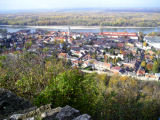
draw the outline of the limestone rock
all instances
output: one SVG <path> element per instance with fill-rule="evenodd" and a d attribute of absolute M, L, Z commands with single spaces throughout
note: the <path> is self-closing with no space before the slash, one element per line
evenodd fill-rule
<path fill-rule="evenodd" d="M 84 115 L 81 115 L 77 117 L 74 119 L 72 120 L 91 120 L 91 116 L 87 114 L 82 114 Z"/>
<path fill-rule="evenodd" d="M 29 118 L 23 120 L 35 120 L 35 118 L 33 117 Z"/>
<path fill-rule="evenodd" d="M 56 116 L 56 119 L 61 120 L 73 120 L 71 119 L 75 118 L 80 115 L 80 114 L 79 110 L 77 110 L 67 105 L 68 106 L 66 106 L 63 108 L 61 110 Z"/>
<path fill-rule="evenodd" d="M 57 108 L 51 110 L 47 112 L 41 114 L 41 117 L 45 120 L 51 120 L 55 119 L 55 118 L 58 112 L 59 113 L 60 112 L 62 108 L 61 107 L 57 107 Z M 44 116 L 45 116 L 45 117 L 44 118 Z"/>
<path fill-rule="evenodd" d="M 24 114 L 15 114 L 11 116 L 10 119 L 11 120 L 18 120 L 19 117 L 23 115 Z"/>
<path fill-rule="evenodd" d="M 53 109 L 51 108 L 51 104 L 45 105 L 38 108 L 34 106 L 32 106 L 30 102 L 25 100 L 25 99 L 19 97 L 15 94 L 10 91 L 0 88 L 0 120 L 4 120 L 5 118 L 9 118 L 5 120 L 34 120 L 38 119 L 47 120 L 91 120 L 91 116 L 90 116 L 86 114 L 80 115 L 80 114 L 79 110 L 77 110 L 67 105 L 68 106 L 62 107 L 64 108 L 58 107 Z"/>
<path fill-rule="evenodd" d="M 0 88 L 0 118 L 4 119 L 6 117 L 18 111 L 24 110 L 29 108 L 33 106 L 31 104 L 30 102 L 25 100 L 25 99 L 19 97 L 15 94 L 10 91 L 6 90 L 2 88 Z"/>

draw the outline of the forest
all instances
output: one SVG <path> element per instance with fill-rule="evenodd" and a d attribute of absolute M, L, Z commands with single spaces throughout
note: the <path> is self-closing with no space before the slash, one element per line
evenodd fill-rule
<path fill-rule="evenodd" d="M 91 115 L 94 120 L 157 120 L 160 116 L 160 82 L 141 81 L 128 77 L 123 76 L 123 77 L 116 74 L 110 77 L 105 74 L 95 74 L 97 73 L 90 74 L 84 73 L 77 69 L 70 66 L 70 62 L 62 59 L 58 59 L 54 54 L 52 57 L 44 57 L 46 51 L 39 53 L 24 52 L 22 53 L 16 52 L 12 54 L 4 55 L 0 55 L 0 88 L 5 88 L 14 92 L 18 95 L 31 101 L 34 105 L 39 106 L 47 104 L 51 104 L 55 107 L 69 105 L 79 110 L 83 113 L 87 113 Z"/>
<path fill-rule="evenodd" d="M 0 25 L 29 25 L 33 26 L 58 25 L 64 25 L 83 26 L 127 26 L 146 27 L 155 27 L 160 26 L 160 13 L 148 12 L 102 12 L 91 11 L 85 12 L 72 12 L 66 11 L 68 12 L 47 12 L 35 13 L 37 12 L 30 13 L 4 14 L 0 14 Z"/>

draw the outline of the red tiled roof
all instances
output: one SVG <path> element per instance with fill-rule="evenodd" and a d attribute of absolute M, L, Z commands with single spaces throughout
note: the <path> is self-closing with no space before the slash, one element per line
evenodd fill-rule
<path fill-rule="evenodd" d="M 134 36 L 134 37 L 138 35 L 135 33 L 121 32 L 102 32 L 104 33 L 99 33 L 99 35 L 103 35 L 114 36 Z"/>
<path fill-rule="evenodd" d="M 144 70 L 141 70 L 137 71 L 137 74 L 141 74 L 141 75 L 145 74 L 145 71 Z"/>
<path fill-rule="evenodd" d="M 117 46 L 120 47 L 124 47 L 124 43 L 118 43 Z"/>
<path fill-rule="evenodd" d="M 76 54 L 80 54 L 80 52 L 79 51 L 75 51 Z"/>
<path fill-rule="evenodd" d="M 119 70 L 122 69 L 118 66 L 114 66 L 116 67 L 112 67 L 112 69 L 117 70 Z"/>
<path fill-rule="evenodd" d="M 111 64 L 109 63 L 104 63 L 104 66 L 111 67 Z"/>
<path fill-rule="evenodd" d="M 61 56 L 66 57 L 67 55 L 67 53 L 60 53 L 59 56 Z"/>
<path fill-rule="evenodd" d="M 55 39 L 66 39 L 63 37 L 55 37 Z"/>

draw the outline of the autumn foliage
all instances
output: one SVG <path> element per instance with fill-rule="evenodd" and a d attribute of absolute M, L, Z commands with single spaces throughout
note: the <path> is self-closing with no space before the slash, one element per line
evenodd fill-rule
<path fill-rule="evenodd" d="M 40 54 L 30 53 L 26 52 L 21 54 L 17 53 L 13 55 L 6 55 L 0 56 L 0 87 L 8 89 L 14 92 L 20 96 L 30 100 L 33 103 L 38 106 L 46 104 L 51 103 L 53 107 L 61 106 L 70 105 L 78 109 L 84 113 L 88 113 L 96 120 L 157 120 L 160 114 L 160 91 L 160 84 L 157 82 L 145 82 L 133 79 L 134 78 L 124 76 L 114 75 L 110 77 L 105 74 L 97 75 L 99 74 L 87 74 L 82 72 L 76 68 L 71 68 L 70 64 L 66 61 L 61 59 L 56 58 L 56 56 L 50 57 L 45 57 L 44 53 Z M 152 67 L 148 65 L 148 69 L 151 69 Z"/>

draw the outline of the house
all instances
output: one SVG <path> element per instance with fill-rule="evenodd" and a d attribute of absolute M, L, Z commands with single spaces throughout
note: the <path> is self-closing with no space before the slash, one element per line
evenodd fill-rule
<path fill-rule="evenodd" d="M 124 43 L 117 43 L 117 47 L 122 48 L 124 47 Z"/>
<path fill-rule="evenodd" d="M 138 70 L 137 73 L 138 76 L 142 76 L 145 75 L 145 70 Z"/>
<path fill-rule="evenodd" d="M 80 51 L 71 50 L 72 54 L 76 55 L 80 57 L 84 56 L 83 55 Z"/>
<path fill-rule="evenodd" d="M 84 56 L 83 59 L 90 60 L 92 58 L 90 54 L 88 54 Z"/>
<path fill-rule="evenodd" d="M 78 66 L 78 60 L 73 60 L 75 61 L 70 61 L 72 62 L 72 66 Z"/>
<path fill-rule="evenodd" d="M 121 32 L 101 32 L 103 33 L 99 33 L 99 35 L 107 36 L 109 38 L 116 38 L 127 37 L 131 39 L 138 40 L 138 35 L 135 33 Z"/>
<path fill-rule="evenodd" d="M 72 36 L 74 38 L 72 39 L 76 39 L 75 40 L 80 38 L 82 36 L 80 34 L 76 34 Z"/>
<path fill-rule="evenodd" d="M 160 36 L 145 36 L 144 39 L 146 42 L 146 44 L 147 42 L 149 46 L 152 47 L 157 48 L 155 49 L 160 49 L 160 43 L 159 39 L 160 41 Z"/>
<path fill-rule="evenodd" d="M 78 66 L 83 64 L 83 62 L 82 61 L 74 60 L 75 61 L 70 61 L 72 62 L 72 66 L 77 66 L 78 68 Z"/>
<path fill-rule="evenodd" d="M 62 41 L 66 42 L 68 40 L 64 37 L 56 37 L 55 36 L 54 41 Z"/>
<path fill-rule="evenodd" d="M 83 68 L 85 68 L 93 65 L 88 61 L 84 61 L 82 65 Z"/>
<path fill-rule="evenodd" d="M 92 64 L 94 64 L 94 68 L 101 71 L 108 70 L 110 70 L 112 66 L 112 64 L 110 63 L 102 62 L 96 61 Z"/>
<path fill-rule="evenodd" d="M 104 54 L 108 57 L 111 57 L 112 59 L 117 58 L 121 58 L 123 60 L 124 59 L 124 55 L 123 54 L 113 55 L 112 55 L 108 53 Z"/>
<path fill-rule="evenodd" d="M 59 53 L 58 58 L 67 58 L 68 54 L 66 53 Z"/>
<path fill-rule="evenodd" d="M 134 68 L 135 66 L 136 61 L 130 61 L 132 62 L 127 63 L 129 62 L 123 62 L 123 64 L 125 67 Z"/>
<path fill-rule="evenodd" d="M 124 60 L 124 55 L 123 54 L 119 54 L 115 57 L 118 58 L 122 58 L 120 59 Z"/>
<path fill-rule="evenodd" d="M 0 32 L 0 39 L 4 37 L 3 36 Z"/>
<path fill-rule="evenodd" d="M 135 44 L 137 45 L 136 46 L 141 49 L 143 48 L 143 44 L 139 42 Z"/>
<path fill-rule="evenodd" d="M 153 74 L 146 74 L 145 77 L 148 78 L 155 78 L 156 80 L 157 76 Z"/>
<path fill-rule="evenodd" d="M 155 77 L 159 79 L 157 80 L 160 80 L 160 73 L 155 73 Z"/>
<path fill-rule="evenodd" d="M 121 69 L 119 66 L 114 66 L 116 67 L 112 67 L 111 70 L 113 73 L 119 73 Z"/>
<path fill-rule="evenodd" d="M 145 55 L 145 57 L 144 55 L 145 59 L 150 59 L 150 55 Z"/>
<path fill-rule="evenodd" d="M 128 43 L 126 43 L 126 47 L 127 46 L 131 48 L 134 48 L 134 44 Z"/>
<path fill-rule="evenodd" d="M 146 51 L 151 55 L 155 54 L 156 53 L 151 50 Z"/>

